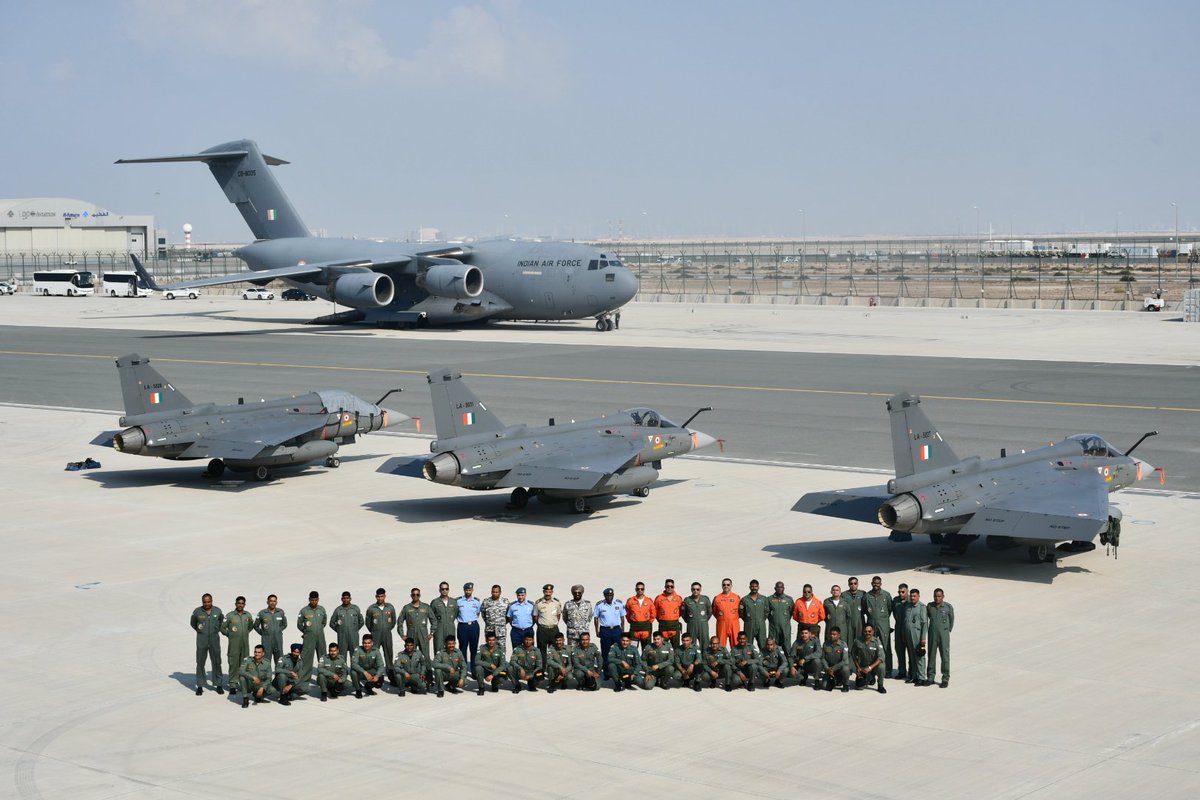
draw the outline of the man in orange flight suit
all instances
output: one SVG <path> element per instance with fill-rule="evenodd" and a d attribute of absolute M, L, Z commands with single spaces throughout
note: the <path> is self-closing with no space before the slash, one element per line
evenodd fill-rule
<path fill-rule="evenodd" d="M 802 596 L 795 601 L 793 612 L 793 618 L 798 624 L 797 635 L 798 640 L 802 630 L 809 629 L 815 638 L 820 635 L 820 623 L 825 620 L 824 602 L 814 597 L 811 584 L 804 584 Z"/>
<path fill-rule="evenodd" d="M 724 578 L 722 582 L 722 592 L 712 599 L 713 614 L 717 621 L 716 636 L 722 647 L 731 647 L 736 646 L 740 625 L 739 610 L 741 597 L 732 591 L 732 582 L 730 578 Z"/>
<path fill-rule="evenodd" d="M 676 649 L 680 646 L 679 639 L 682 630 L 681 615 L 683 598 L 675 592 L 675 583 L 673 579 L 666 579 L 663 592 L 655 598 L 655 616 L 659 624 L 658 629 L 663 632 L 664 639 Z"/>
<path fill-rule="evenodd" d="M 656 611 L 654 602 L 650 598 L 645 596 L 645 585 L 640 580 L 635 586 L 635 595 L 626 600 L 626 618 L 629 622 L 629 630 L 631 638 L 640 644 L 643 650 L 649 644 L 654 622 L 656 618 Z"/>

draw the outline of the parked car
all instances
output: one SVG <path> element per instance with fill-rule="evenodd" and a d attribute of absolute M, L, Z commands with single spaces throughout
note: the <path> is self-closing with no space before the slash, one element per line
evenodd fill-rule
<path fill-rule="evenodd" d="M 281 294 L 281 299 L 287 301 L 311 301 L 319 299 L 314 295 L 310 294 L 299 288 L 290 288 L 285 290 Z"/>
<path fill-rule="evenodd" d="M 16 287 L 15 282 L 6 280 L 4 281 L 0 281 L 0 295 L 13 295 Z"/>
<path fill-rule="evenodd" d="M 241 295 L 243 300 L 271 300 L 275 299 L 275 294 L 264 287 L 250 287 L 243 290 Z"/>
<path fill-rule="evenodd" d="M 163 299 L 172 300 L 179 298 L 196 299 L 201 295 L 200 290 L 193 288 L 188 289 L 166 290 L 162 292 Z"/>

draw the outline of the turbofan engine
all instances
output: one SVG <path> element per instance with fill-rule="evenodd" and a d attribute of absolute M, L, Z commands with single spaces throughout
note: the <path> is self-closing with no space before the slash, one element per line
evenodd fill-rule
<path fill-rule="evenodd" d="M 904 494 L 889 499 L 882 504 L 878 511 L 878 519 L 881 525 L 892 530 L 904 532 L 912 532 L 921 521 L 922 511 L 919 501 L 912 494 Z"/>
<path fill-rule="evenodd" d="M 376 272 L 364 271 L 356 271 L 339 275 L 330 281 L 328 290 L 330 299 L 337 303 L 354 308 L 375 308 L 387 306 L 392 302 L 395 292 L 394 283 L 388 275 Z"/>
<path fill-rule="evenodd" d="M 441 297 L 462 300 L 469 300 L 477 297 L 483 292 L 484 278 L 482 271 L 477 267 L 455 262 L 434 264 L 418 276 L 416 282 L 419 288 L 433 295 Z"/>

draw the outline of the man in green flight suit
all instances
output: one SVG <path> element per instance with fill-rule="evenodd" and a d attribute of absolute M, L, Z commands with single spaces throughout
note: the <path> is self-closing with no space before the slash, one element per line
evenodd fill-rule
<path fill-rule="evenodd" d="M 715 688 L 719 679 L 722 683 L 726 692 L 732 691 L 735 684 L 740 685 L 741 681 L 740 674 L 735 673 L 728 651 L 721 644 L 719 638 L 714 636 L 709 638 L 709 645 L 704 654 L 704 661 L 702 675 L 710 680 L 710 688 Z"/>
<path fill-rule="evenodd" d="M 254 621 L 250 614 L 245 611 L 246 600 L 244 596 L 238 596 L 235 601 L 235 610 L 226 616 L 221 625 L 221 633 L 227 637 L 227 655 L 229 667 L 229 686 L 231 694 L 238 691 L 240 684 L 238 678 L 242 664 L 246 659 L 251 657 L 249 643 L 249 636 L 252 630 Z"/>
<path fill-rule="evenodd" d="M 521 689 L 521 681 L 524 680 L 529 691 L 536 691 L 537 685 L 545 675 L 541 653 L 536 646 L 534 635 L 530 633 L 524 636 L 522 646 L 515 649 L 508 665 L 508 673 L 513 685 L 513 694 L 519 693 Z"/>
<path fill-rule="evenodd" d="M 545 672 L 548 684 L 547 690 L 550 694 L 560 688 L 566 688 L 568 679 L 571 675 L 571 656 L 566 644 L 565 636 L 561 631 L 555 634 L 553 642 L 547 647 L 545 662 Z"/>
<path fill-rule="evenodd" d="M 840 586 L 834 584 L 831 588 L 831 595 L 824 600 L 825 623 L 826 627 L 824 639 L 827 645 L 831 640 L 830 632 L 836 627 L 843 633 L 851 628 L 851 617 L 853 612 L 851 605 L 842 594 Z M 845 642 L 845 635 L 841 639 Z"/>
<path fill-rule="evenodd" d="M 762 667 L 765 673 L 764 686 L 768 685 L 768 681 L 778 688 L 783 688 L 782 680 L 792 672 L 789 653 L 778 645 L 775 639 L 769 637 L 766 647 L 761 654 Z"/>
<path fill-rule="evenodd" d="M 600 648 L 591 642 L 590 633 L 586 632 L 580 634 L 579 644 L 571 653 L 570 658 L 573 674 L 579 690 L 597 691 L 600 687 L 600 683 L 603 679 L 604 670 L 601 660 Z"/>
<path fill-rule="evenodd" d="M 384 680 L 386 676 L 386 664 L 381 652 L 375 649 L 372 634 L 363 634 L 362 643 L 355 651 L 351 660 L 351 673 L 356 699 L 362 699 L 364 690 L 367 695 L 374 695 L 376 687 L 382 690 Z"/>
<path fill-rule="evenodd" d="M 874 576 L 871 581 L 871 590 L 864 595 L 863 602 L 863 608 L 866 621 L 874 627 L 876 638 L 885 649 L 885 673 L 890 676 L 893 668 L 893 656 L 891 639 L 892 629 L 892 598 L 889 592 L 882 589 L 882 580 L 880 576 Z"/>
<path fill-rule="evenodd" d="M 446 637 L 452 636 L 456 637 L 457 620 L 458 614 L 457 599 L 449 595 L 449 583 L 443 581 L 439 586 L 439 595 L 429 604 L 431 619 L 431 631 L 435 650 L 439 652 L 445 648 Z"/>
<path fill-rule="evenodd" d="M 493 692 L 498 692 L 500 679 L 507 676 L 507 662 L 504 651 L 499 645 L 498 638 L 495 632 L 487 631 L 484 646 L 477 652 L 476 657 L 474 674 L 477 684 L 477 695 L 482 695 L 487 687 Z"/>
<path fill-rule="evenodd" d="M 642 687 L 649 690 L 658 685 L 665 690 L 670 688 L 670 681 L 679 674 L 676 667 L 675 649 L 665 641 L 662 630 L 653 633 L 651 645 L 644 650 L 641 656 L 642 662 Z"/>
<path fill-rule="evenodd" d="M 430 671 L 424 656 L 421 651 L 417 649 L 415 641 L 410 637 L 405 637 L 403 641 L 403 648 L 394 660 L 392 668 L 395 684 L 399 690 L 399 696 L 404 697 L 407 688 L 417 694 L 422 695 L 426 693 Z"/>
<path fill-rule="evenodd" d="M 415 587 L 410 591 L 411 602 L 403 606 L 400 612 L 400 619 L 397 623 L 397 632 L 403 626 L 403 636 L 413 639 L 417 647 L 424 655 L 426 663 L 429 663 L 431 656 L 430 650 L 432 610 L 429 605 L 421 602 L 421 591 Z"/>
<path fill-rule="evenodd" d="M 267 607 L 259 611 L 255 621 L 254 630 L 261 635 L 266 659 L 273 665 L 284 654 L 282 632 L 287 628 L 287 619 L 286 614 L 282 609 L 278 608 L 276 595 L 272 594 L 267 597 Z"/>
<path fill-rule="evenodd" d="M 808 627 L 801 629 L 800 638 L 795 645 L 793 653 L 793 659 L 794 671 L 800 676 L 799 686 L 805 686 L 810 676 L 812 677 L 814 690 L 821 690 L 821 677 L 824 671 L 821 640 Z"/>
<path fill-rule="evenodd" d="M 940 688 L 947 688 L 950 674 L 950 635 L 954 625 L 954 610 L 952 605 L 944 601 L 944 592 L 940 587 L 934 590 L 934 602 L 926 607 L 929 619 L 928 640 L 928 670 L 926 676 L 926 684 L 931 684 L 934 680 L 939 654 L 941 661 L 941 677 Z"/>
<path fill-rule="evenodd" d="M 701 593 L 702 585 L 698 582 L 692 582 L 691 587 L 691 594 L 683 599 L 681 614 L 686 626 L 686 631 L 692 635 L 693 641 L 698 648 L 703 648 L 703 644 L 710 639 L 709 622 L 713 615 L 711 600 L 708 596 Z"/>
<path fill-rule="evenodd" d="M 368 607 L 364 616 L 364 623 L 371 634 L 375 643 L 375 647 L 383 655 L 389 677 L 395 686 L 397 682 L 392 667 L 394 653 L 392 632 L 394 627 L 403 636 L 400 626 L 399 619 L 394 605 L 387 601 L 385 588 L 379 587 L 376 591 L 376 602 Z M 347 649 L 347 654 L 353 652 Z"/>
<path fill-rule="evenodd" d="M 681 637 L 680 646 L 676 651 L 676 666 L 682 687 L 691 688 L 697 692 L 701 691 L 701 685 L 704 674 L 704 654 L 693 638 L 690 632 L 685 631 Z"/>
<path fill-rule="evenodd" d="M 907 644 L 904 637 L 904 620 L 906 609 L 909 604 L 908 595 L 908 585 L 904 583 L 899 583 L 897 595 L 892 600 L 895 662 L 896 671 L 894 677 L 902 679 L 907 677 L 906 665 L 907 661 Z"/>
<path fill-rule="evenodd" d="M 276 687 L 279 691 L 280 697 L 279 702 L 283 705 L 290 705 L 291 700 L 295 697 L 301 697 L 305 695 L 310 678 L 310 673 L 303 671 L 301 652 L 303 645 L 293 642 L 288 653 L 281 657 L 276 668 L 274 679 Z"/>
<path fill-rule="evenodd" d="M 766 598 L 759 593 L 759 581 L 751 580 L 749 584 L 749 593 L 741 598 L 739 605 L 739 616 L 742 621 L 743 632 L 747 633 L 747 642 L 757 643 L 759 648 L 764 647 L 767 637 L 767 621 L 768 603 Z"/>
<path fill-rule="evenodd" d="M 883 641 L 876 637 L 874 626 L 868 622 L 864 627 L 864 640 L 852 643 L 851 650 L 854 669 L 856 690 L 861 690 L 870 682 L 877 682 L 877 691 L 882 694 L 886 692 L 884 684 L 886 674 L 886 653 Z"/>
<path fill-rule="evenodd" d="M 849 618 L 850 630 L 843 629 L 843 641 L 849 648 L 855 641 L 862 640 L 864 607 L 863 603 L 866 593 L 859 588 L 859 581 L 857 577 L 850 577 L 847 582 L 849 587 L 842 595 L 842 600 L 849 602 Z"/>
<path fill-rule="evenodd" d="M 456 636 L 452 634 L 444 637 L 441 648 L 435 655 L 431 665 L 431 671 L 436 692 L 436 696 L 440 698 L 444 696 L 444 692 L 447 688 L 452 694 L 459 694 L 464 685 L 467 669 L 466 663 L 456 647 Z"/>
<path fill-rule="evenodd" d="M 359 633 L 365 622 L 363 614 L 357 605 L 352 602 L 352 597 L 350 591 L 343 591 L 341 595 L 341 603 L 334 610 L 330 616 L 329 626 L 335 633 L 339 652 L 343 654 L 351 654 L 359 639 Z M 385 660 L 388 654 L 384 652 Z"/>
<path fill-rule="evenodd" d="M 255 646 L 252 655 L 245 658 L 239 668 L 239 681 L 242 694 L 242 708 L 248 708 L 252 699 L 255 704 L 262 702 L 269 696 L 275 695 L 276 691 L 272 683 L 272 670 L 270 662 L 266 659 L 262 644 Z"/>
<path fill-rule="evenodd" d="M 758 652 L 750 642 L 746 632 L 742 631 L 738 634 L 737 643 L 730 651 L 730 658 L 734 666 L 734 672 L 742 677 L 749 692 L 754 690 L 753 680 L 758 677 L 765 689 L 770 689 L 767 677 L 761 658 Z"/>
<path fill-rule="evenodd" d="M 196 670 L 195 695 L 202 695 L 205 683 L 205 668 L 206 658 L 211 663 L 213 684 L 218 694 L 224 694 L 220 646 L 220 629 L 224 616 L 220 608 L 213 605 L 212 595 L 206 592 L 202 597 L 202 604 L 191 613 L 190 625 L 196 633 Z"/>
<path fill-rule="evenodd" d="M 635 688 L 641 661 L 637 647 L 632 643 L 632 639 L 628 631 L 623 631 L 617 644 L 610 647 L 607 666 L 609 676 L 614 685 L 614 690 L 618 692 L 631 688 Z"/>
<path fill-rule="evenodd" d="M 297 621 L 297 629 L 302 635 L 303 649 L 301 659 L 304 676 L 306 680 L 311 679 L 312 669 L 315 660 L 326 651 L 325 630 L 327 623 L 327 615 L 325 609 L 319 603 L 319 593 L 314 590 L 309 593 L 309 603 L 300 611 Z"/>
<path fill-rule="evenodd" d="M 851 659 L 849 651 L 841 639 L 841 630 L 837 627 L 833 627 L 829 630 L 830 640 L 822 649 L 822 663 L 824 675 L 824 689 L 831 692 L 836 685 L 841 685 L 841 692 L 848 692 L 851 673 Z"/>
<path fill-rule="evenodd" d="M 912 587 L 908 593 L 908 604 L 904 610 L 904 635 L 907 651 L 909 675 L 905 683 L 912 683 L 916 686 L 928 685 L 926 678 L 926 659 L 929 631 L 929 618 L 925 604 L 920 601 L 920 590 Z"/>
<path fill-rule="evenodd" d="M 785 584 L 781 581 L 777 581 L 774 588 L 774 594 L 767 596 L 768 606 L 768 639 L 774 639 L 785 654 L 790 653 L 792 645 L 791 630 L 792 617 L 795 601 L 785 591 Z M 764 655 L 767 649 L 764 645 L 763 651 Z"/>
<path fill-rule="evenodd" d="M 348 693 L 352 684 L 350 672 L 345 656 L 341 654 L 340 646 L 335 643 L 330 643 L 327 654 L 322 656 L 318 664 L 318 679 L 321 702 L 326 702 L 329 697 L 336 699 L 342 695 Z"/>

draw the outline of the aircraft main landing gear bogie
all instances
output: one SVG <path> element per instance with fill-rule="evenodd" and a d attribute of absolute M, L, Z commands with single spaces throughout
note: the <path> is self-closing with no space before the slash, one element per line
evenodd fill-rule
<path fill-rule="evenodd" d="M 1031 563 L 1043 563 L 1050 560 L 1050 548 L 1047 544 L 1030 545 L 1027 551 L 1029 559 Z"/>
<path fill-rule="evenodd" d="M 597 318 L 595 327 L 598 332 L 609 332 L 613 330 L 615 326 L 612 318 L 606 316 L 602 316 Z"/>
<path fill-rule="evenodd" d="M 582 497 L 576 497 L 571 500 L 571 509 L 572 513 L 579 514 L 587 513 L 588 509 L 587 507 L 586 498 Z"/>
<path fill-rule="evenodd" d="M 220 459 L 212 459 L 209 463 L 206 472 L 204 473 L 204 477 L 213 478 L 220 478 L 225 470 L 224 462 Z"/>
<path fill-rule="evenodd" d="M 259 466 L 254 469 L 254 479 L 258 481 L 266 481 L 270 475 L 269 469 L 264 464 Z"/>

